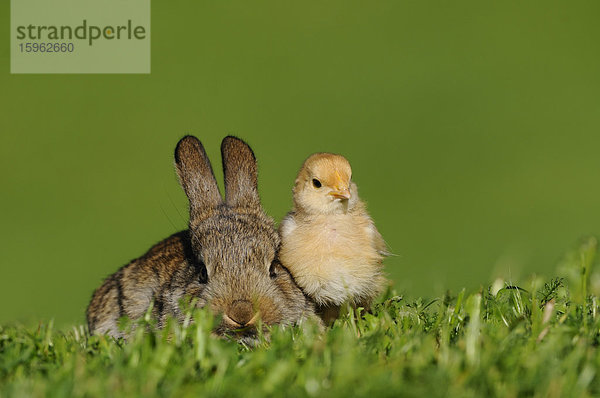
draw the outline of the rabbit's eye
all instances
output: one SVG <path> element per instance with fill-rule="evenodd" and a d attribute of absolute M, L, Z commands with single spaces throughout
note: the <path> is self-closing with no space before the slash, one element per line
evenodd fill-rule
<path fill-rule="evenodd" d="M 199 271 L 199 278 L 198 278 L 200 283 L 203 284 L 207 283 L 208 279 L 208 277 L 206 268 L 204 264 L 200 264 Z"/>
<path fill-rule="evenodd" d="M 276 278 L 277 276 L 276 268 L 276 264 L 277 263 L 273 262 L 270 267 L 269 270 L 269 274 L 272 279 Z"/>
<path fill-rule="evenodd" d="M 321 182 L 317 179 L 316 178 L 312 180 L 313 186 L 316 188 L 320 188 L 322 186 Z"/>

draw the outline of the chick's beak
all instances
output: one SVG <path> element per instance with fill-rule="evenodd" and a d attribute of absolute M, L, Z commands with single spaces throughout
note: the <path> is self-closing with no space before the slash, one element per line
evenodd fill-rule
<path fill-rule="evenodd" d="M 347 200 L 351 198 L 351 194 L 349 188 L 345 188 L 341 189 L 337 189 L 330 192 L 329 195 L 330 195 L 337 199 Z"/>

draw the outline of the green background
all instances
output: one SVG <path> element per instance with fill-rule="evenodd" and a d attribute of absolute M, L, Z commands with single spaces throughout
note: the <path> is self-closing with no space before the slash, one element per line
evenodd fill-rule
<path fill-rule="evenodd" d="M 291 205 L 291 186 L 302 160 L 314 151 L 343 153 L 351 162 L 359 191 L 395 256 L 386 260 L 386 269 L 400 291 L 413 295 L 438 295 L 447 288 L 476 287 L 499 276 L 512 280 L 532 271 L 550 276 L 562 253 L 584 235 L 600 233 L 599 185 L 600 155 L 600 2 L 376 1 L 152 1 L 152 71 L 150 75 L 9 75 L 9 2 L 0 5 L 0 58 L 0 210 L 0 322 L 55 318 L 59 324 L 82 322 L 89 298 L 103 278 L 168 235 L 187 226 L 186 199 L 178 185 L 173 168 L 172 152 L 178 139 L 188 133 L 197 135 L 204 143 L 221 179 L 219 144 L 224 135 L 235 134 L 250 142 L 259 160 L 261 193 L 266 211 L 279 221 Z"/>

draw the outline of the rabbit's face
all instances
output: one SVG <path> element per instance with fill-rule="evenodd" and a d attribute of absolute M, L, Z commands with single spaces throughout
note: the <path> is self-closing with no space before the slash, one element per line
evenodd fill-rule
<path fill-rule="evenodd" d="M 222 315 L 222 321 L 215 331 L 222 335 L 230 334 L 242 341 L 255 343 L 259 325 L 297 322 L 313 310 L 287 270 L 277 263 L 276 256 L 280 241 L 272 219 L 266 216 L 261 207 L 257 184 L 257 165 L 253 152 L 247 144 L 234 137 L 225 137 L 221 146 L 225 184 L 225 201 L 220 195 L 210 162 L 202 145 L 195 137 L 187 136 L 178 143 L 175 153 L 175 160 L 178 176 L 190 203 L 190 228 L 192 249 L 200 264 L 204 264 L 206 280 L 200 294 L 200 303 L 205 303 Z"/>
<path fill-rule="evenodd" d="M 276 257 L 279 241 L 273 222 L 261 212 L 240 212 L 240 209 L 231 209 L 223 206 L 216 215 L 205 220 L 192 230 L 192 248 L 206 268 L 206 287 L 202 293 L 203 302 L 207 302 L 215 313 L 221 314 L 222 320 L 215 331 L 219 334 L 231 336 L 248 344 L 253 344 L 256 340 L 259 325 L 287 324 L 296 322 L 304 316 L 304 309 L 302 305 L 305 299 L 301 291 L 295 284 L 288 272 L 280 265 Z"/>

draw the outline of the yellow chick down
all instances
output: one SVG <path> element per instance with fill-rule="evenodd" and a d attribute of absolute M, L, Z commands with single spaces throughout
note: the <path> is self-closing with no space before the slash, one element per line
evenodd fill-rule
<path fill-rule="evenodd" d="M 386 245 L 366 210 L 365 204 L 359 199 L 356 185 L 351 179 L 352 171 L 349 163 L 343 156 L 329 153 L 318 153 L 309 157 L 304 163 L 297 177 L 293 190 L 294 208 L 283 220 L 280 226 L 282 242 L 280 253 L 281 263 L 288 268 L 301 288 L 326 312 L 331 308 L 335 308 L 346 302 L 354 306 L 369 307 L 375 297 L 380 294 L 386 282 L 383 272 L 382 260 L 387 253 Z"/>

